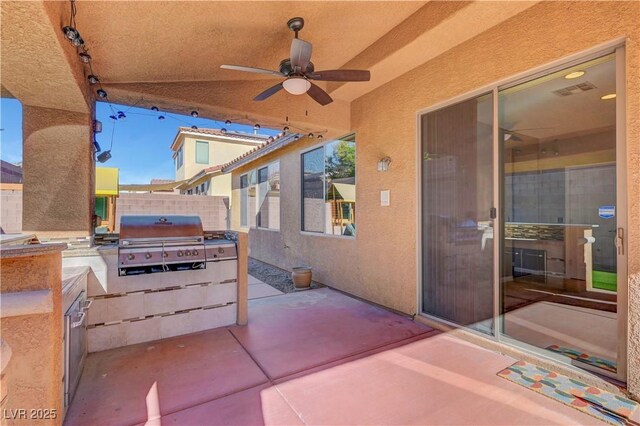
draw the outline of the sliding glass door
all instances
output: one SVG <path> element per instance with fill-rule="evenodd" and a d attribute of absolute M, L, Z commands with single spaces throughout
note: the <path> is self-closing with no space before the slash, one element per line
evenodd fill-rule
<path fill-rule="evenodd" d="M 503 170 L 501 185 L 503 199 L 501 315 L 504 335 L 533 346 L 572 358 L 582 366 L 617 373 L 618 321 L 617 255 L 616 144 L 616 56 L 612 53 L 499 91 L 500 138 Z"/>
<path fill-rule="evenodd" d="M 489 87 L 485 93 L 427 111 L 419 116 L 421 221 L 420 262 L 421 277 L 420 298 L 421 314 L 494 336 L 498 340 L 605 375 L 625 381 L 627 276 L 624 234 L 626 209 L 624 155 L 624 51 L 621 47 L 613 53 L 594 56 L 504 85 Z"/>

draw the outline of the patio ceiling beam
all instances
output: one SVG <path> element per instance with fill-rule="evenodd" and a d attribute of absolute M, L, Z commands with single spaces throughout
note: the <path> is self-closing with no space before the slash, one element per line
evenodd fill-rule
<path fill-rule="evenodd" d="M 60 28 L 68 23 L 70 11 L 68 2 L 44 2 L 2 1 L 1 6 L 1 19 L 2 31 L 1 54 L 2 96 L 10 96 L 16 98 L 26 105 L 83 113 L 89 113 L 91 103 L 84 75 L 83 65 L 78 58 L 76 51 L 65 39 Z"/>
<path fill-rule="evenodd" d="M 221 81 L 178 82 L 168 83 L 105 83 L 104 88 L 108 91 L 110 100 L 114 102 L 145 107 L 154 105 L 163 110 L 181 114 L 187 114 L 194 109 L 199 110 L 200 116 L 223 121 L 228 119 L 235 123 L 253 124 L 258 123 L 262 126 L 278 129 L 288 125 L 293 132 L 326 132 L 330 136 L 340 136 L 350 131 L 350 106 L 348 102 L 337 100 L 326 106 L 321 106 L 307 96 L 295 96 L 282 91 L 266 101 L 260 102 L 253 101 L 253 97 L 273 83 L 265 80 L 245 81 L 225 80 Z M 285 122 L 288 116 L 289 123 Z"/>
<path fill-rule="evenodd" d="M 337 83 L 328 83 L 327 90 L 334 98 L 352 101 L 468 40 L 535 5 L 539 1 L 503 2 L 485 2 L 481 1 L 451 2 L 430 1 L 411 15 L 403 22 L 390 31 L 341 67 L 345 69 L 369 69 L 371 73 L 371 82 L 365 85 Z"/>

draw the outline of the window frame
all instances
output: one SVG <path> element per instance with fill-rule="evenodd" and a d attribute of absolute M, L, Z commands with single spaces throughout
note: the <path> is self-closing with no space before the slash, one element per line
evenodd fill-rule
<path fill-rule="evenodd" d="M 322 148 L 323 152 L 324 171 L 323 174 L 323 201 L 326 202 L 327 191 L 326 184 L 326 146 L 338 141 L 344 141 L 353 142 L 356 146 L 356 165 L 355 180 L 356 192 L 358 185 L 357 160 L 357 148 L 356 133 L 352 132 L 342 136 L 309 146 L 299 151 L 300 169 L 300 211 L 301 212 L 299 233 L 303 235 L 326 237 L 353 240 L 357 239 L 357 231 L 355 235 L 339 235 L 327 233 L 325 230 L 321 231 L 310 231 L 304 229 L 304 155 L 317 149 Z M 326 227 L 326 209 L 323 209 L 323 223 Z"/>
<path fill-rule="evenodd" d="M 256 176 L 256 199 L 259 200 L 260 198 L 260 171 L 267 168 L 267 178 L 266 182 L 269 182 L 269 167 L 275 164 L 278 164 L 278 170 L 280 173 L 280 159 L 275 160 L 254 169 Z M 256 204 L 256 224 L 255 229 L 257 229 L 269 231 L 280 232 L 281 226 L 281 218 L 282 220 L 280 205 L 278 208 L 278 221 L 279 225 L 278 228 L 272 228 L 260 226 L 258 223 L 259 206 Z M 280 194 L 282 193 L 282 189 L 280 189 Z M 282 185 L 282 181 L 280 181 L 280 185 Z"/>
<path fill-rule="evenodd" d="M 208 165 L 210 160 L 209 155 L 210 154 L 209 149 L 209 142 L 207 141 L 201 141 L 197 140 L 196 139 L 194 149 L 195 147 L 195 163 L 197 164 L 201 164 Z M 198 156 L 198 145 L 203 143 L 206 147 L 206 160 L 205 162 L 201 161 L 199 161 Z"/>
<path fill-rule="evenodd" d="M 180 170 L 183 167 L 184 163 L 184 144 L 180 146 L 180 147 L 176 152 L 176 170 Z"/>

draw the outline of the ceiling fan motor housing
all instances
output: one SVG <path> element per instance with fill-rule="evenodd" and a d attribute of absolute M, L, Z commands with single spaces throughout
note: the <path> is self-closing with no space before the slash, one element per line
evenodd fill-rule
<path fill-rule="evenodd" d="M 292 68 L 290 59 L 288 57 L 287 59 L 283 59 L 280 63 L 279 68 L 280 73 L 281 73 L 286 76 L 290 76 L 293 72 L 293 68 Z M 314 66 L 313 64 L 310 60 L 309 62 L 306 69 L 305 74 L 309 74 L 314 72 Z"/>

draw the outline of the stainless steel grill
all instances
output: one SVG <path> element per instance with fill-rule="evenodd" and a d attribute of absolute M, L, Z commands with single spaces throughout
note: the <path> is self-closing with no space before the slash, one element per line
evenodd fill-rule
<path fill-rule="evenodd" d="M 123 216 L 121 219 L 118 252 L 119 275 L 126 275 L 183 270 L 204 269 L 207 261 L 215 261 L 237 259 L 235 243 L 225 240 L 206 240 L 201 221 L 198 216 Z"/>

